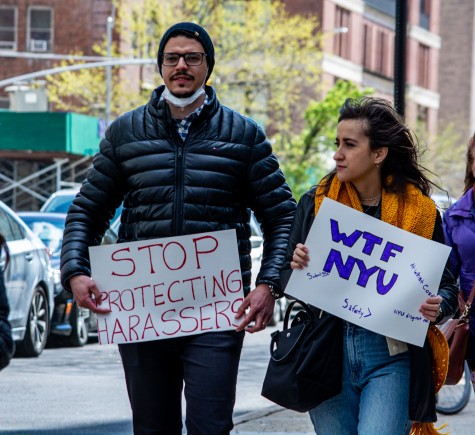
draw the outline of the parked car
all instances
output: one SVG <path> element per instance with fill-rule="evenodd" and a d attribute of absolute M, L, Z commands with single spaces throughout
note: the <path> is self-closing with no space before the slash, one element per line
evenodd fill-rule
<path fill-rule="evenodd" d="M 19 212 L 18 214 L 25 223 L 42 241 L 50 251 L 54 277 L 54 310 L 51 323 L 51 334 L 65 338 L 68 344 L 76 347 L 85 345 L 88 341 L 89 333 L 97 331 L 96 315 L 89 310 L 78 306 L 74 301 L 72 293 L 64 289 L 61 284 L 60 277 L 60 256 L 67 213 L 39 212 Z M 118 236 L 109 228 L 107 242 L 115 242 Z"/>
<path fill-rule="evenodd" d="M 67 213 L 69 208 L 69 207 L 79 191 L 79 187 L 75 187 L 77 188 L 63 189 L 59 190 L 53 193 L 43 204 L 40 209 L 41 212 L 50 212 Z M 116 211 L 114 216 L 111 220 L 111 224 L 117 221 L 118 223 L 120 220 L 120 216 L 122 209 L 121 205 Z M 108 236 L 106 233 L 106 237 Z M 113 243 L 112 241 L 109 243 Z"/>
<path fill-rule="evenodd" d="M 44 244 L 10 208 L 0 201 L 0 231 L 6 239 L 10 254 L 10 260 L 4 274 L 10 309 L 9 321 L 12 327 L 12 334 L 16 344 L 16 356 L 36 357 L 41 354 L 46 344 L 49 333 L 54 304 L 53 297 L 54 286 L 53 281 L 53 273 L 50 256 Z M 5 258 L 3 254 L 0 261 L 2 269 L 5 264 Z"/>

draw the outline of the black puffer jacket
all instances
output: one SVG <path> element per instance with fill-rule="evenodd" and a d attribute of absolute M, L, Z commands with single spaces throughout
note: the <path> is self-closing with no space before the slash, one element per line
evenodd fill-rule
<path fill-rule="evenodd" d="M 262 130 L 251 120 L 221 105 L 211 87 L 205 88 L 212 103 L 205 105 L 198 118 L 193 121 L 185 142 L 181 140 L 167 104 L 160 97 L 163 87 L 155 89 L 148 104 L 121 116 L 108 129 L 87 178 L 70 208 L 66 222 L 61 259 L 62 284 L 67 288 L 69 279 L 78 274 L 90 274 L 88 247 L 99 243 L 116 208 L 124 201 L 118 242 L 139 240 L 229 229 L 236 229 L 245 293 L 250 289 L 251 248 L 249 219 L 251 208 L 261 225 L 265 239 L 262 265 L 256 283 L 271 283 L 279 289 L 279 269 L 284 257 L 290 226 L 296 206 L 294 199 Z"/>

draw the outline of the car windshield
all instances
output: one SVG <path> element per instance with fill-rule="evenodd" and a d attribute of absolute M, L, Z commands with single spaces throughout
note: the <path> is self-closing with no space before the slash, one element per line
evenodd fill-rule
<path fill-rule="evenodd" d="M 42 210 L 46 212 L 67 213 L 70 205 L 75 196 L 76 195 L 72 195 L 70 196 L 57 196 L 55 197 L 49 202 L 48 207 Z"/>

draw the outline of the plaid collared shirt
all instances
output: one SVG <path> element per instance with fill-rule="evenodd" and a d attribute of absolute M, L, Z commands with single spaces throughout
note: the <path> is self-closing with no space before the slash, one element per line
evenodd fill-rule
<path fill-rule="evenodd" d="M 199 116 L 205 105 L 211 104 L 208 96 L 206 93 L 206 97 L 202 105 L 189 115 L 182 120 L 175 120 L 177 127 L 177 131 L 184 142 L 186 138 L 190 127 L 192 122 L 195 118 Z"/>

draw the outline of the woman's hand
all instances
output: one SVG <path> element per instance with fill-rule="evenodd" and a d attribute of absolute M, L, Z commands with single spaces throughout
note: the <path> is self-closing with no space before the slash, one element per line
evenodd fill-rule
<path fill-rule="evenodd" d="M 302 269 L 308 266 L 309 258 L 308 254 L 309 252 L 308 248 L 303 244 L 299 243 L 298 243 L 294 251 L 291 263 L 290 262 L 291 269 Z"/>
<path fill-rule="evenodd" d="M 435 296 L 433 297 L 428 297 L 422 305 L 420 306 L 419 311 L 426 319 L 432 322 L 435 322 L 440 312 L 440 304 L 443 298 L 439 296 Z"/>

